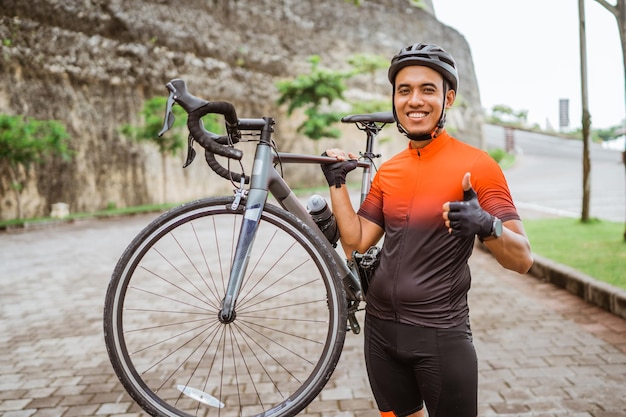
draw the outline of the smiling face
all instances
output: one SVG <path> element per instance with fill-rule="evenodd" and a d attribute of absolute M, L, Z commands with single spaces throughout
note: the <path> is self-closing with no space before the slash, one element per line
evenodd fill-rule
<path fill-rule="evenodd" d="M 435 130 L 442 114 L 442 108 L 444 104 L 444 84 L 443 77 L 436 71 L 426 66 L 407 66 L 398 72 L 395 79 L 394 104 L 398 120 L 404 129 L 411 134 L 417 135 L 422 134 L 429 134 Z M 450 108 L 455 100 L 455 92 L 450 89 L 446 94 L 445 109 Z"/>

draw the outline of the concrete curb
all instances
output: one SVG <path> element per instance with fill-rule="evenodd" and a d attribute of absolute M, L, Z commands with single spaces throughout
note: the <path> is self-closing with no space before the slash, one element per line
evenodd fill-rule
<path fill-rule="evenodd" d="M 528 273 L 537 278 L 573 293 L 588 302 L 620 317 L 626 319 L 626 290 L 621 289 L 596 279 L 568 266 L 560 264 L 549 259 L 533 254 L 535 262 Z"/>

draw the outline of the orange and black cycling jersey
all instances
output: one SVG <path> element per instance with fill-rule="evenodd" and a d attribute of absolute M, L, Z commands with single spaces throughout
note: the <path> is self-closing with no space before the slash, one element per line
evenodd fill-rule
<path fill-rule="evenodd" d="M 485 152 L 451 137 L 444 131 L 428 145 L 418 150 L 409 147 L 382 165 L 374 178 L 370 192 L 357 214 L 383 227 L 385 234 L 380 263 L 372 278 L 367 296 L 367 313 L 381 319 L 421 326 L 448 328 L 464 323 L 468 316 L 467 294 L 471 280 L 468 260 L 472 252 L 474 240 L 449 235 L 442 216 L 442 207 L 445 202 L 463 200 L 462 178 L 466 172 L 471 172 L 471 182 L 483 209 L 505 221 L 519 218 L 510 194 L 506 180 L 498 164 Z"/>

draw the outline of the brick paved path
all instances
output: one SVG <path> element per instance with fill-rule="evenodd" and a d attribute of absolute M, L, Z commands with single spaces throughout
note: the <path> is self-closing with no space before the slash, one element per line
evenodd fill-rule
<path fill-rule="evenodd" d="M 106 286 L 114 264 L 128 242 L 153 216 L 137 216 L 129 218 L 82 222 L 32 230 L 0 234 L 0 413 L 2 417 L 52 416 L 144 416 L 122 389 L 110 367 L 102 336 L 102 307 Z M 480 416 L 540 416 L 603 417 L 626 416 L 626 322 L 584 302 L 572 295 L 528 276 L 520 276 L 501 269 L 489 255 L 478 249 L 472 259 L 474 282 L 470 294 L 471 318 L 479 358 Z M 332 379 L 317 400 L 309 406 L 303 416 L 376 417 L 362 361 L 362 335 L 348 334 L 344 354 Z"/>

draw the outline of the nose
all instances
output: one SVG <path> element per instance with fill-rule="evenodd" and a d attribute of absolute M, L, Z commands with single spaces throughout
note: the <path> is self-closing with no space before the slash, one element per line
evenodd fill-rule
<path fill-rule="evenodd" d="M 413 106 L 419 106 L 423 104 L 423 100 L 422 95 L 418 92 L 420 91 L 413 91 L 408 98 L 408 103 Z"/>

